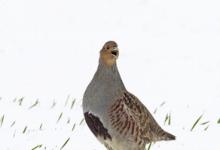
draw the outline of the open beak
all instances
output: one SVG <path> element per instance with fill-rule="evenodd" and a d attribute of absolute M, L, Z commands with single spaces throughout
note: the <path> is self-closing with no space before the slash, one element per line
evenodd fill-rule
<path fill-rule="evenodd" d="M 113 55 L 117 58 L 119 54 L 118 48 L 117 47 L 113 48 L 113 50 L 111 52 L 112 56 Z"/>

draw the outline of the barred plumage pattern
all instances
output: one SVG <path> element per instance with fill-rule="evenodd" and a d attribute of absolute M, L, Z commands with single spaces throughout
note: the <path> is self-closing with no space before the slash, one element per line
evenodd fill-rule
<path fill-rule="evenodd" d="M 111 107 L 109 111 L 110 120 L 111 122 L 112 128 L 116 129 L 120 134 L 126 137 L 127 136 L 132 137 L 134 142 L 139 143 L 137 144 L 141 146 L 146 143 L 145 142 L 141 134 L 143 133 L 142 123 L 143 124 L 147 123 L 146 122 L 146 118 L 142 112 L 143 106 L 138 104 L 134 99 L 136 99 L 137 98 L 133 95 L 127 92 L 125 92 L 122 97 L 117 100 Z"/>
<path fill-rule="evenodd" d="M 159 133 L 163 134 L 164 132 L 157 124 L 155 120 L 153 118 L 150 113 L 146 108 L 135 96 L 130 93 L 126 91 L 125 91 L 122 96 L 123 97 L 118 98 L 115 102 L 110 108 L 108 112 L 109 115 L 112 128 L 116 130 L 122 135 L 125 137 L 129 137 L 136 143 L 141 147 L 147 143 L 151 142 L 156 140 L 155 135 L 155 134 Z"/>

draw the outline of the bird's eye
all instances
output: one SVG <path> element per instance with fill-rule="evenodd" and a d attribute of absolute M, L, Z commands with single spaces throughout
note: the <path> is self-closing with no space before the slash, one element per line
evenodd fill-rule
<path fill-rule="evenodd" d="M 107 50 L 111 47 L 107 46 Z"/>

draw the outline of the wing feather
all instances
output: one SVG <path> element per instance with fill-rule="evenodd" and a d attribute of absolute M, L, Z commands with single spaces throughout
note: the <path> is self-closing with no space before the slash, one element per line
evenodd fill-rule
<path fill-rule="evenodd" d="M 154 119 L 153 117 L 144 105 L 139 101 L 137 97 L 130 93 L 126 91 L 127 92 L 124 92 L 122 96 L 116 100 L 114 104 L 110 107 L 109 112 L 111 123 L 112 128 L 118 131 L 121 135 L 130 139 L 134 142 L 141 146 L 153 141 L 155 141 L 155 132 L 162 129 L 160 127 Z"/>

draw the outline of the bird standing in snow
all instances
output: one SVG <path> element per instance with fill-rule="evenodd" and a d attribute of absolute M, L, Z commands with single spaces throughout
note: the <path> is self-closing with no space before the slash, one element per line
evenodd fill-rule
<path fill-rule="evenodd" d="M 126 90 L 119 73 L 116 62 L 119 54 L 117 43 L 113 41 L 108 41 L 110 42 L 106 42 L 100 52 L 100 56 L 98 68 L 92 80 L 88 86 L 84 94 L 83 99 L 83 109 L 85 120 L 87 124 L 90 129 L 100 142 L 104 144 L 108 150 L 144 150 L 147 143 L 154 142 L 162 140 L 174 140 L 175 136 L 165 131 L 160 127 L 151 114 L 138 98 Z"/>

